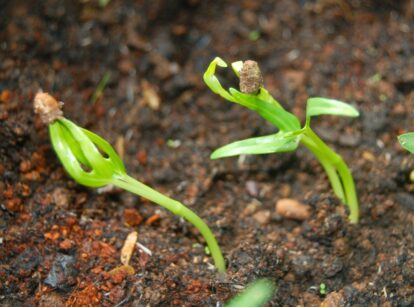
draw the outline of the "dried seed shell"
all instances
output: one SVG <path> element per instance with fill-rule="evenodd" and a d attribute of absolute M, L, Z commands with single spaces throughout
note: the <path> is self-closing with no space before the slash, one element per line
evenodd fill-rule
<path fill-rule="evenodd" d="M 41 91 L 36 94 L 33 102 L 34 108 L 35 113 L 40 115 L 42 122 L 46 124 L 50 124 L 56 120 L 63 117 L 63 113 L 61 109 L 63 105 L 63 102 L 59 102 L 53 97 L 49 94 Z"/>
<path fill-rule="evenodd" d="M 121 251 L 121 255 L 120 259 L 122 264 L 127 265 L 128 265 L 137 241 L 138 237 L 138 233 L 134 231 L 135 232 L 131 232 L 127 237 L 125 241 Z"/>
<path fill-rule="evenodd" d="M 263 78 L 259 67 L 257 62 L 250 60 L 248 60 L 243 63 L 243 67 L 240 71 L 240 92 L 248 94 L 256 93 L 260 88 L 263 84 Z"/>

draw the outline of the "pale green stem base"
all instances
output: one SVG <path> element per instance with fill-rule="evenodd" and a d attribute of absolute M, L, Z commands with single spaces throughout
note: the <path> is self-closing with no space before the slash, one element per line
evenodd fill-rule
<path fill-rule="evenodd" d="M 301 142 L 317 157 L 327 174 L 335 193 L 342 201 L 348 205 L 350 212 L 349 218 L 351 223 L 357 223 L 359 219 L 359 207 L 354 183 L 352 175 L 349 169 L 341 157 L 337 154 L 320 139 L 313 131 L 310 127 L 305 127 L 301 140 Z"/>
<path fill-rule="evenodd" d="M 204 238 L 212 255 L 215 265 L 219 272 L 225 272 L 225 262 L 220 249 L 213 234 L 205 222 L 192 211 L 182 204 L 181 203 L 166 196 L 127 175 L 119 174 L 112 179 L 112 184 L 126 190 L 150 200 L 151 201 L 158 204 L 168 210 L 177 215 L 182 217 L 195 226 Z"/>

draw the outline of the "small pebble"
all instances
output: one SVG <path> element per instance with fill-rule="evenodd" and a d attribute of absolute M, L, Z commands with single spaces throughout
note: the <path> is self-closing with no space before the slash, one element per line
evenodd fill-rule
<path fill-rule="evenodd" d="M 325 277 L 329 278 L 333 277 L 337 274 L 343 269 L 344 265 L 340 258 L 336 257 L 332 258 L 334 259 L 326 259 L 328 260 L 322 262 L 322 269 L 325 276 Z"/>
<path fill-rule="evenodd" d="M 372 153 L 368 151 L 364 151 L 362 154 L 363 161 L 364 160 L 372 162 L 375 162 L 376 158 L 375 157 Z"/>
<path fill-rule="evenodd" d="M 292 268 L 296 276 L 301 277 L 303 277 L 314 269 L 316 263 L 314 258 L 308 255 L 298 255 L 297 257 L 296 255 L 292 262 Z"/>
<path fill-rule="evenodd" d="M 401 207 L 407 212 L 414 212 L 414 196 L 408 193 L 403 192 L 399 192 L 396 196 L 397 204 Z"/>
<path fill-rule="evenodd" d="M 258 200 L 254 199 L 253 199 L 250 203 L 246 205 L 246 206 L 243 210 L 241 215 L 244 217 L 253 215 L 256 211 L 257 213 L 258 208 L 262 205 Z"/>
<path fill-rule="evenodd" d="M 402 274 L 406 282 L 414 286 L 414 257 L 411 257 L 413 258 L 409 258 L 407 261 L 406 260 L 402 266 Z"/>
<path fill-rule="evenodd" d="M 294 199 L 287 198 L 283 198 L 283 199 L 278 200 L 276 204 L 276 213 L 281 216 L 285 218 L 297 220 L 301 221 L 305 220 L 309 218 L 311 213 L 310 211 L 310 207 L 301 203 Z"/>
<path fill-rule="evenodd" d="M 341 134 L 339 138 L 339 143 L 344 146 L 353 147 L 357 146 L 360 142 L 360 136 L 356 134 Z"/>
<path fill-rule="evenodd" d="M 71 200 L 71 198 L 70 191 L 64 188 L 61 188 L 59 187 L 55 189 L 54 190 L 52 194 L 53 201 L 56 205 L 58 207 L 62 209 L 67 209 Z"/>
<path fill-rule="evenodd" d="M 247 193 L 251 196 L 253 197 L 257 197 L 259 193 L 258 187 L 256 182 L 251 180 L 248 180 L 245 185 Z"/>
<path fill-rule="evenodd" d="M 271 214 L 269 210 L 261 210 L 254 214 L 253 217 L 259 224 L 264 225 L 268 224 L 270 220 L 271 216 Z"/>
<path fill-rule="evenodd" d="M 76 283 L 76 278 L 79 272 L 76 267 L 76 258 L 73 256 L 66 255 L 58 253 L 56 256 L 52 266 L 44 282 L 47 285 L 58 290 L 67 290 Z"/>
<path fill-rule="evenodd" d="M 280 187 L 279 191 L 282 197 L 286 198 L 290 196 L 291 194 L 291 186 L 288 184 L 282 184 Z"/>
<path fill-rule="evenodd" d="M 320 306 L 323 307 L 331 307 L 344 306 L 345 304 L 345 300 L 342 294 L 337 292 L 330 292 L 325 299 L 321 304 Z"/>

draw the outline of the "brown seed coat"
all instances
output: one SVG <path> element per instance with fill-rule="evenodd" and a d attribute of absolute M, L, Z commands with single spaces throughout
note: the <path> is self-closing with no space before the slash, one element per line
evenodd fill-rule
<path fill-rule="evenodd" d="M 257 62 L 250 60 L 248 60 L 243 63 L 243 67 L 240 71 L 240 92 L 248 94 L 256 93 L 260 88 L 263 84 L 263 78 L 259 67 Z"/>
<path fill-rule="evenodd" d="M 56 120 L 63 117 L 63 113 L 61 109 L 63 105 L 63 102 L 59 102 L 53 97 L 49 94 L 44 92 L 39 91 L 36 95 L 33 102 L 34 108 L 34 112 L 40 115 L 42 122 L 46 124 L 50 124 Z"/>

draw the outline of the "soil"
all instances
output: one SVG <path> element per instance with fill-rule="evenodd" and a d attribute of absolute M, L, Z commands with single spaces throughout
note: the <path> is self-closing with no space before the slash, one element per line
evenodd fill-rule
<path fill-rule="evenodd" d="M 408 176 L 414 167 L 414 158 L 397 144 L 396 135 L 414 130 L 414 1 L 344 1 L 340 0 L 294 1 L 210 1 L 188 0 L 166 1 L 110 1 L 106 7 L 100 7 L 96 1 L 2 1 L 0 7 L 0 299 L 2 306 L 171 306 L 221 306 L 249 283 L 261 277 L 268 277 L 276 283 L 277 288 L 270 306 L 414 306 L 414 184 Z M 352 103 L 362 112 L 359 119 L 324 117 L 313 120 L 312 125 L 320 136 L 342 156 L 352 170 L 359 195 L 362 219 L 358 225 L 348 224 L 346 207 L 334 196 L 323 170 L 313 156 L 302 147 L 293 153 L 209 160 L 212 150 L 231 141 L 271 133 L 275 129 L 253 112 L 219 98 L 203 84 L 202 75 L 208 64 L 216 55 L 228 62 L 251 59 L 260 64 L 266 88 L 287 108 L 303 119 L 306 100 L 309 96 L 331 97 Z M 217 275 L 199 234 L 189 224 L 149 202 L 117 189 L 92 189 L 80 186 L 66 174 L 51 147 L 47 129 L 33 112 L 31 101 L 40 88 L 64 102 L 64 116 L 108 139 L 121 154 L 130 174 L 160 191 L 187 204 L 210 225 L 224 253 L 228 267 L 226 276 Z M 275 203 L 282 198 L 292 198 L 311 208 L 310 217 L 303 221 L 289 220 L 276 214 Z M 133 271 L 120 269 L 120 253 L 127 234 L 138 231 L 138 241 L 153 254 L 136 249 L 130 261 Z M 101 79 L 110 73 L 110 80 L 96 101 L 91 99 Z M 221 71 L 224 80 L 233 85 L 231 73 Z M 319 286 L 326 284 L 326 294 Z"/>

